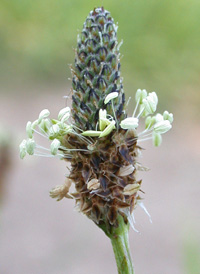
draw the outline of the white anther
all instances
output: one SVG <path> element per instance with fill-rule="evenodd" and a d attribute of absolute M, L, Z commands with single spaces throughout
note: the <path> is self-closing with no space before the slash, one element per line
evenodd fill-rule
<path fill-rule="evenodd" d="M 32 138 L 33 137 L 33 133 L 32 124 L 30 121 L 28 121 L 26 127 L 26 132 L 29 138 Z"/>
<path fill-rule="evenodd" d="M 120 124 L 121 128 L 126 129 L 134 129 L 138 127 L 138 120 L 139 122 L 138 118 L 130 117 L 127 118 L 123 120 L 122 120 Z"/>
<path fill-rule="evenodd" d="M 143 90 L 139 89 L 136 91 L 135 99 L 137 103 L 139 100 L 139 104 L 142 104 L 143 98 L 144 100 L 147 96 L 147 92 L 144 88 Z"/>
<path fill-rule="evenodd" d="M 24 139 L 20 144 L 19 146 L 20 152 L 20 158 L 23 159 L 26 155 L 27 151 L 26 150 L 26 142 L 28 142 Z"/>
<path fill-rule="evenodd" d="M 101 136 L 99 135 L 103 132 L 99 131 L 89 130 L 88 131 L 82 132 L 81 135 L 86 136 L 96 137 Z"/>
<path fill-rule="evenodd" d="M 102 131 L 106 128 L 105 127 L 111 122 L 106 118 L 107 112 L 108 111 L 100 109 L 99 112 L 99 127 L 100 131 Z"/>
<path fill-rule="evenodd" d="M 38 121 L 39 123 L 43 120 L 41 119 L 47 118 L 50 114 L 49 110 L 47 109 L 45 109 L 40 112 Z"/>
<path fill-rule="evenodd" d="M 156 133 L 163 134 L 170 130 L 172 127 L 169 121 L 167 120 L 162 120 L 164 121 L 157 122 L 154 126 L 154 130 Z"/>
<path fill-rule="evenodd" d="M 158 100 L 158 98 L 155 92 L 151 92 L 153 93 L 149 93 L 149 95 L 144 99 L 142 101 L 144 108 L 144 109 L 147 113 L 152 114 L 156 111 Z"/>
<path fill-rule="evenodd" d="M 163 116 L 164 120 L 168 120 L 171 124 L 173 121 L 173 114 L 168 112 L 169 111 L 164 111 Z"/>
<path fill-rule="evenodd" d="M 104 132 L 103 130 L 99 136 L 99 138 L 105 137 L 105 136 L 109 135 L 114 128 L 115 128 L 115 123 L 117 123 L 113 120 L 114 121 L 111 121 L 109 125 L 104 129 Z"/>
<path fill-rule="evenodd" d="M 63 118 L 65 122 L 70 116 L 70 108 L 68 107 L 64 107 L 66 108 L 61 109 L 58 115 L 58 119 L 63 121 Z"/>
<path fill-rule="evenodd" d="M 109 93 L 106 97 L 104 101 L 105 105 L 106 104 L 111 100 L 116 99 L 114 98 L 118 97 L 118 92 L 111 92 L 113 93 Z"/>
<path fill-rule="evenodd" d="M 145 127 L 146 129 L 150 129 L 155 123 L 156 121 L 155 117 L 152 117 L 148 116 L 145 121 Z"/>
<path fill-rule="evenodd" d="M 32 139 L 28 139 L 26 143 L 26 150 L 29 155 L 33 155 L 34 154 L 34 150 L 36 145 L 35 141 Z"/>
<path fill-rule="evenodd" d="M 54 139 L 51 144 L 50 149 L 51 149 L 51 153 L 52 155 L 56 155 L 60 146 L 60 141 L 58 139 Z"/>

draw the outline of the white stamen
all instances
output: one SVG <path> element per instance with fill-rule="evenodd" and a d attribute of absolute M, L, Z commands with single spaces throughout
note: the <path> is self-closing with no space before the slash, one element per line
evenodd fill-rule
<path fill-rule="evenodd" d="M 38 123 L 40 123 L 42 119 L 47 118 L 50 114 L 49 110 L 47 109 L 45 109 L 41 111 L 39 115 Z"/>
<path fill-rule="evenodd" d="M 164 121 L 157 122 L 154 126 L 154 130 L 156 133 L 163 134 L 170 130 L 172 127 L 169 121 L 167 120 L 162 120 Z"/>
<path fill-rule="evenodd" d="M 120 124 L 121 128 L 126 129 L 134 129 L 138 127 L 138 119 L 133 117 L 129 117 L 127 118 L 123 120 L 122 120 Z"/>
<path fill-rule="evenodd" d="M 29 121 L 28 120 L 26 127 L 26 131 L 29 138 L 33 138 L 33 134 L 32 123 Z"/>
<path fill-rule="evenodd" d="M 56 155 L 60 146 L 60 141 L 58 139 L 54 139 L 51 144 L 50 149 L 51 147 L 51 153 L 52 155 Z"/>
<path fill-rule="evenodd" d="M 26 142 L 28 142 L 24 139 L 20 144 L 19 146 L 20 150 L 20 158 L 23 159 L 26 155 L 27 151 L 26 150 Z"/>
<path fill-rule="evenodd" d="M 139 89 L 136 91 L 135 99 L 137 103 L 139 100 L 139 104 L 142 104 L 143 98 L 144 100 L 147 96 L 147 92 L 144 88 L 143 90 Z"/>
<path fill-rule="evenodd" d="M 34 150 L 36 145 L 35 141 L 32 139 L 28 139 L 26 143 L 26 150 L 29 155 L 33 155 L 34 154 Z"/>
<path fill-rule="evenodd" d="M 118 98 L 118 92 L 111 92 L 113 93 L 109 93 L 106 97 L 104 101 L 104 105 L 105 104 L 109 103 L 109 101 L 115 99 L 117 96 Z"/>
<path fill-rule="evenodd" d="M 67 121 L 70 116 L 70 108 L 68 107 L 64 107 L 66 108 L 61 109 L 58 115 L 58 119 L 63 121 L 63 123 L 66 119 Z M 63 119 L 64 117 L 64 121 Z"/>
<path fill-rule="evenodd" d="M 169 111 L 164 111 L 163 116 L 164 120 L 168 120 L 171 124 L 173 121 L 173 114 L 168 112 Z"/>

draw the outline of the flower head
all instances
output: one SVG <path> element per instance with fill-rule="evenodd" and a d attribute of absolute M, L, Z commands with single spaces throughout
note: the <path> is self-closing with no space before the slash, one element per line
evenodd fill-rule
<path fill-rule="evenodd" d="M 78 39 L 78 45 L 76 53 L 75 67 L 72 71 L 72 110 L 67 106 L 61 109 L 55 119 L 50 118 L 50 112 L 46 109 L 42 110 L 34 122 L 28 122 L 26 127 L 27 137 L 20 145 L 20 157 L 24 158 L 26 154 L 53 157 L 58 157 L 71 163 L 71 169 L 64 185 L 57 187 L 50 192 L 50 196 L 59 200 L 65 198 L 73 198 L 80 211 L 85 214 L 97 224 L 108 228 L 118 226 L 118 215 L 122 216 L 125 222 L 133 225 L 133 211 L 138 204 L 147 212 L 141 201 L 141 180 L 136 180 L 136 174 L 140 166 L 137 160 L 141 150 L 139 143 L 151 139 L 156 147 L 162 143 L 162 135 L 171 129 L 174 116 L 166 110 L 163 114 L 155 114 L 158 102 L 158 98 L 155 92 L 148 93 L 145 89 L 138 89 L 135 96 L 136 106 L 131 117 L 127 115 L 122 80 L 120 76 L 120 61 L 119 46 L 116 34 L 117 28 L 109 12 L 102 8 L 98 8 L 91 12 L 84 24 L 84 28 Z M 36 134 L 43 135 L 49 142 L 49 147 L 44 147 L 38 144 L 35 139 Z M 138 130 L 142 124 L 140 120 L 145 117 L 145 127 L 143 131 Z M 75 192 L 69 193 L 69 189 L 72 183 L 75 185 Z"/>

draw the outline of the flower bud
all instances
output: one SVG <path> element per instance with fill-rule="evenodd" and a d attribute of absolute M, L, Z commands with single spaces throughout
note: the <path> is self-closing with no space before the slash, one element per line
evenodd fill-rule
<path fill-rule="evenodd" d="M 20 152 L 20 158 L 23 159 L 26 155 L 27 151 L 26 150 L 26 142 L 28 142 L 24 139 L 20 144 L 19 146 Z"/>
<path fill-rule="evenodd" d="M 56 155 L 58 150 L 60 146 L 60 141 L 58 139 L 54 139 L 51 144 L 50 149 L 51 149 L 51 153 L 52 155 Z"/>
<path fill-rule="evenodd" d="M 142 104 L 143 98 L 144 100 L 147 96 L 147 92 L 144 88 L 143 90 L 139 89 L 138 89 L 135 96 L 136 103 L 139 99 L 139 104 Z"/>
<path fill-rule="evenodd" d="M 111 92 L 113 93 L 109 93 L 106 97 L 104 101 L 104 104 L 106 104 L 111 100 L 117 97 L 118 97 L 118 92 Z"/>
<path fill-rule="evenodd" d="M 42 119 L 47 118 L 50 114 L 49 110 L 47 109 L 45 109 L 40 112 L 38 122 L 40 123 Z"/>
<path fill-rule="evenodd" d="M 121 121 L 120 125 L 122 129 L 134 129 L 138 127 L 138 118 L 130 117 L 127 118 Z"/>
<path fill-rule="evenodd" d="M 28 139 L 26 143 L 26 150 L 29 155 L 33 155 L 34 154 L 34 150 L 36 145 L 35 141 L 32 139 Z"/>
<path fill-rule="evenodd" d="M 163 116 L 164 120 L 168 120 L 171 124 L 173 121 L 173 114 L 168 112 L 169 111 L 164 111 Z"/>
<path fill-rule="evenodd" d="M 157 133 L 154 132 L 153 135 L 153 142 L 154 146 L 158 147 L 159 146 L 160 146 L 162 142 L 162 138 L 161 134 Z"/>
<path fill-rule="evenodd" d="M 154 132 L 156 133 L 163 134 L 170 130 L 172 127 L 169 121 L 167 120 L 162 120 L 164 121 L 157 122 L 154 126 Z"/>

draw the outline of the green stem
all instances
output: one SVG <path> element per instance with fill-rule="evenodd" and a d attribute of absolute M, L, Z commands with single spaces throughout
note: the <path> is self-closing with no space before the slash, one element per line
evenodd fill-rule
<path fill-rule="evenodd" d="M 113 227 L 109 227 L 109 230 L 107 226 L 100 226 L 111 240 L 112 245 L 115 256 L 116 261 L 118 270 L 118 274 L 134 274 L 134 271 L 130 252 L 129 241 L 128 233 L 129 231 L 129 225 L 125 223 L 123 218 L 120 214 L 118 217 L 118 226 L 117 228 Z"/>

